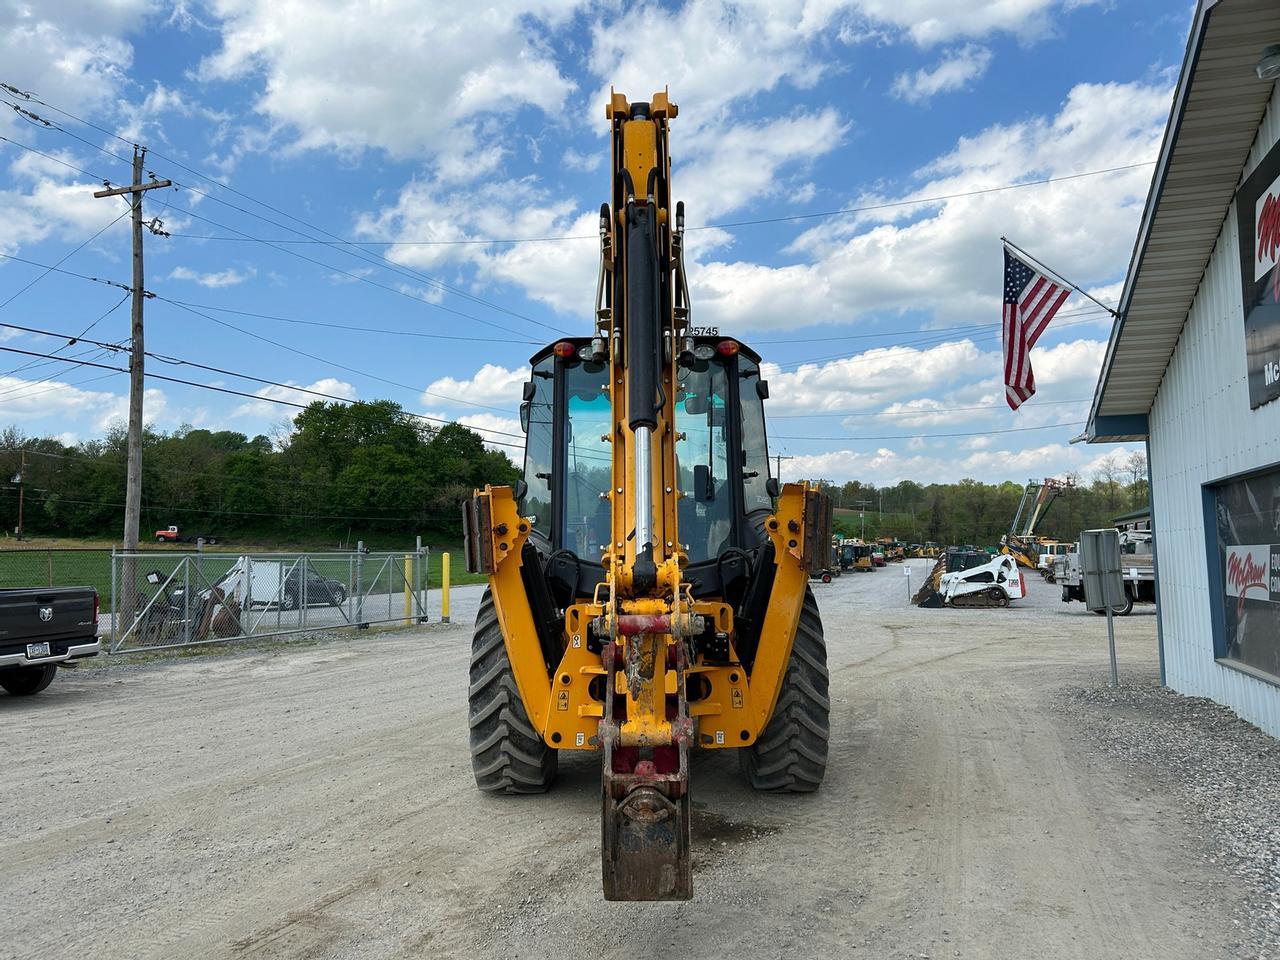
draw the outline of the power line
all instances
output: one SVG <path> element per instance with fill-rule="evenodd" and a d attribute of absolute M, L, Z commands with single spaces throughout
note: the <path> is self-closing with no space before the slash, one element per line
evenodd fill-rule
<path fill-rule="evenodd" d="M 861 339 L 869 339 L 908 334 L 934 334 L 953 333 L 978 329 L 986 329 L 1003 326 L 1001 320 L 948 327 L 924 327 L 859 334 L 814 337 L 806 338 L 804 342 L 830 342 Z M 1105 314 L 1096 307 L 1083 307 L 1077 310 L 1061 311 L 1055 314 L 1055 319 L 1088 315 L 1099 318 Z M 748 342 L 752 345 L 794 345 L 799 342 L 795 336 L 787 338 L 780 338 L 759 340 L 752 338 Z"/>
<path fill-rule="evenodd" d="M 750 226 L 836 217 L 918 205 L 927 205 L 1035 186 L 1042 186 L 1131 170 L 1154 165 L 1153 160 L 1070 174 L 1011 183 L 959 192 L 849 207 L 803 214 L 789 214 L 773 217 L 713 223 L 686 227 L 686 232 L 720 229 L 725 230 Z M 340 240 L 345 244 L 353 246 L 398 246 L 512 245 L 517 244 L 598 240 L 598 235 L 561 235 L 496 238 L 472 238 L 441 240 Z M 176 238 L 199 240 L 234 241 L 240 238 L 174 233 Z M 272 239 L 273 243 L 290 244 L 324 243 L 314 240 Z"/>
<path fill-rule="evenodd" d="M 253 338 L 296 354 L 340 369 L 418 394 L 432 396 L 449 402 L 507 413 L 507 409 L 495 406 L 443 395 L 396 381 L 303 351 L 288 344 L 258 334 L 230 322 L 209 315 L 177 302 L 165 299 L 170 303 L 185 311 Z"/>
<path fill-rule="evenodd" d="M 986 405 L 958 406 L 948 405 L 944 407 L 928 409 L 889 411 L 823 411 L 811 413 L 781 414 L 769 414 L 767 419 L 802 419 L 814 417 L 892 417 L 896 416 L 909 417 L 929 416 L 949 413 L 957 411 L 1007 410 L 1007 404 L 988 404 Z M 1091 402 L 1091 397 L 1072 400 L 1036 401 L 1035 406 L 1074 404 Z"/>
<path fill-rule="evenodd" d="M 127 294 L 89 324 L 75 337 L 67 338 L 67 343 L 55 349 L 52 353 L 57 354 L 67 347 L 72 346 L 100 322 L 112 314 L 129 299 L 131 295 Z M 0 375 L 0 377 L 9 377 L 15 375 L 23 370 L 44 365 L 48 362 L 30 361 Z"/>
<path fill-rule="evenodd" d="M 1081 426 L 1084 420 L 1038 426 L 976 431 L 933 434 L 907 434 L 903 435 L 814 437 L 788 436 L 778 436 L 773 439 L 800 441 L 853 442 L 888 440 L 951 438 L 1038 431 L 1063 427 Z"/>
<path fill-rule="evenodd" d="M 0 136 L 0 141 L 6 142 L 12 145 L 53 162 L 105 184 L 109 184 L 109 181 L 93 173 L 57 157 L 39 150 L 31 146 L 4 136 Z"/>
<path fill-rule="evenodd" d="M 808 358 L 776 365 L 780 371 L 792 370 L 810 364 L 833 362 L 840 362 L 844 365 L 882 360 L 889 351 L 900 348 L 944 346 L 948 344 L 975 343 L 985 343 L 1000 339 L 1000 334 L 989 336 L 952 339 L 944 334 L 874 347 L 862 352 L 851 354 L 845 353 Z M 1053 330 L 1058 330 L 1079 325 L 1096 323 L 1095 319 L 1082 319 L 1059 324 Z M 879 355 L 872 356 L 866 355 L 878 351 Z"/>
<path fill-rule="evenodd" d="M 441 290 L 558 333 L 563 331 L 527 315 L 493 302 L 408 266 L 392 263 L 384 257 L 375 259 L 365 255 L 363 251 L 342 249 L 352 244 L 326 230 L 263 202 L 197 170 L 148 148 L 142 148 L 157 157 L 191 173 L 205 181 L 279 214 L 331 239 L 320 240 L 286 224 L 281 223 L 187 184 L 178 184 L 194 194 L 305 238 L 309 242 L 324 244 L 372 265 L 428 284 Z M 40 104 L 138 149 L 138 145 L 91 122 L 78 117 L 7 84 L 0 84 L 2 88 L 27 101 Z M 81 137 L 61 126 L 38 116 L 11 102 L 2 100 L 25 118 L 33 118 L 45 127 L 65 134 L 117 160 L 125 159 Z M 294 252 L 282 249 L 272 241 L 264 240 L 170 204 L 175 211 L 237 234 L 243 239 L 260 242 L 294 256 L 300 256 Z M 358 278 L 358 276 L 309 258 L 300 257 L 316 264 Z M 422 300 L 431 306 L 441 306 Z M 387 287 L 394 292 L 404 293 Z M 481 322 L 480 318 L 470 317 Z"/>
<path fill-rule="evenodd" d="M 305 410 L 308 405 L 219 386 L 149 372 L 145 375 L 152 379 L 188 386 L 243 398 Z M 50 355 L 0 345 L 0 351 L 48 359 L 58 359 L 81 366 L 87 366 L 119 373 L 128 373 L 127 369 L 89 361 L 72 361 L 68 358 L 54 358 Z M 510 436 L 514 435 L 484 427 L 474 427 L 462 423 L 399 410 L 400 415 L 420 420 L 438 422 L 446 425 L 456 425 L 478 433 L 493 432 Z M 494 445 L 523 449 L 525 445 L 493 440 L 484 440 Z M 311 391 L 288 384 L 275 384 L 286 389 L 306 393 Z M 255 380 L 261 379 L 240 374 L 233 374 L 238 377 Z M 348 398 L 334 398 L 343 403 L 352 403 Z"/>
<path fill-rule="evenodd" d="M 187 312 L 261 341 L 315 361 L 416 393 L 428 395 L 448 402 L 492 410 L 509 414 L 506 408 L 466 400 L 430 391 L 389 379 L 301 350 L 290 345 L 258 334 L 237 325 L 202 312 L 181 301 L 159 296 L 149 291 L 144 291 L 144 296 L 165 301 Z M 131 287 L 112 281 L 73 272 L 9 254 L 0 253 L 1 257 L 84 280 L 101 283 L 131 291 Z M 61 334 L 51 334 L 62 338 Z"/>
<path fill-rule="evenodd" d="M 492 345 L 500 343 L 525 343 L 535 346 L 542 346 L 542 341 L 530 340 L 526 341 L 496 340 L 492 337 L 474 337 L 390 329 L 294 318 L 198 303 L 166 297 L 157 294 L 156 299 L 187 307 L 271 321 L 364 333 L 379 334 L 427 339 L 482 343 Z"/>
<path fill-rule="evenodd" d="M 0 252 L 0 257 L 17 262 L 44 269 L 48 273 L 56 273 L 73 277 L 126 290 L 132 292 L 132 287 L 122 283 L 107 279 L 78 273 L 53 265 L 49 265 L 14 255 Z"/>
<path fill-rule="evenodd" d="M 302 486 L 330 488 L 340 485 L 335 479 L 321 481 L 290 477 L 250 477 L 236 476 L 232 474 L 190 469 L 167 469 L 148 467 L 148 472 L 153 474 L 157 473 L 185 478 L 190 477 L 204 477 L 235 482 L 241 481 L 257 485 L 265 483 L 275 486 L 288 487 Z M 29 455 L 61 460 L 85 462 L 99 466 L 120 469 L 125 467 L 126 463 L 113 461 L 104 456 L 96 457 L 71 454 L 60 454 L 28 448 L 21 448 Z"/>
<path fill-rule="evenodd" d="M 148 504 L 145 508 L 150 512 L 180 512 L 264 517 L 307 520 L 322 519 L 335 520 L 392 521 L 408 521 L 413 518 L 390 516 L 356 516 L 313 514 L 305 512 L 297 513 L 284 513 L 230 510 L 221 508 L 206 508 Z M 64 497 L 59 492 L 45 488 L 28 487 L 27 489 L 52 494 L 56 497 L 56 502 L 122 508 L 124 504 L 106 501 L 83 500 Z M 6 490 L 13 490 L 13 484 L 5 485 Z"/>
<path fill-rule="evenodd" d="M 423 298 L 372 279 L 313 258 L 279 245 L 272 241 L 258 238 L 232 227 L 217 222 L 187 209 L 170 204 L 170 208 L 177 212 L 236 233 L 249 240 L 263 244 L 280 252 L 320 267 L 326 270 L 392 293 L 410 300 L 420 305 L 436 309 L 495 328 L 504 332 L 520 336 L 522 332 L 492 321 L 441 304 L 433 303 Z M 557 332 L 559 331 L 534 319 L 532 322 Z"/>
<path fill-rule="evenodd" d="M 16 292 L 0 303 L 0 309 L 8 305 L 68 260 L 95 240 L 111 227 L 128 215 L 130 211 L 126 209 L 113 219 L 43 272 L 30 281 Z"/>

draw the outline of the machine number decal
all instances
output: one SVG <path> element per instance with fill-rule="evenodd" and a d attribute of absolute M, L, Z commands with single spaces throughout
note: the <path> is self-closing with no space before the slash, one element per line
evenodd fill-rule
<path fill-rule="evenodd" d="M 725 741 L 725 735 L 723 730 L 717 730 L 715 733 L 715 743 L 718 745 L 724 745 Z"/>
<path fill-rule="evenodd" d="M 565 690 L 559 690 L 557 696 L 557 711 L 562 712 L 567 712 L 569 708 L 569 691 Z"/>
<path fill-rule="evenodd" d="M 575 745 L 579 747 L 584 746 L 585 742 L 585 735 L 582 731 L 575 734 Z"/>
<path fill-rule="evenodd" d="M 743 697 L 741 688 L 733 687 L 731 696 L 733 709 L 738 710 L 743 709 Z"/>
<path fill-rule="evenodd" d="M 718 336 L 720 335 L 718 326 L 709 326 L 701 327 L 695 326 L 690 328 L 689 335 L 694 336 Z"/>

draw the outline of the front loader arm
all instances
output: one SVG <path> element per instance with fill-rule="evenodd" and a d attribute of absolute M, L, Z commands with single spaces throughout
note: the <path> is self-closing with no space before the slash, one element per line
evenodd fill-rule
<path fill-rule="evenodd" d="M 534 613 L 521 573 L 525 544 L 531 529 L 527 519 L 520 517 L 511 487 L 487 486 L 464 503 L 465 552 L 468 572 L 489 575 L 491 596 L 501 627 L 512 672 L 529 718 L 539 733 L 545 729 L 551 684 L 542 655 Z"/>

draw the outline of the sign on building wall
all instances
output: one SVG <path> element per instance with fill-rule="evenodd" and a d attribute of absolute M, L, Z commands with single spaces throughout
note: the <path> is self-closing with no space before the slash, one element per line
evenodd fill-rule
<path fill-rule="evenodd" d="M 1235 660 L 1280 679 L 1280 469 L 1225 483 L 1215 488 L 1219 567 L 1222 577 L 1223 649 L 1217 650 L 1219 657 Z"/>
<path fill-rule="evenodd" d="M 1240 252 L 1248 381 L 1251 409 L 1280 397 L 1280 144 L 1276 144 L 1238 192 L 1236 202 Z"/>

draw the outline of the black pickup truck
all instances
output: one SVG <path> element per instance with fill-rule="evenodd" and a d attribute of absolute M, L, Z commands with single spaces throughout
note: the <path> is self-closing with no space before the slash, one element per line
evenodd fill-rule
<path fill-rule="evenodd" d="M 0 589 L 0 687 L 11 695 L 29 696 L 44 690 L 53 679 L 59 665 L 100 653 L 100 642 L 97 636 L 99 605 L 98 593 L 91 587 Z"/>

